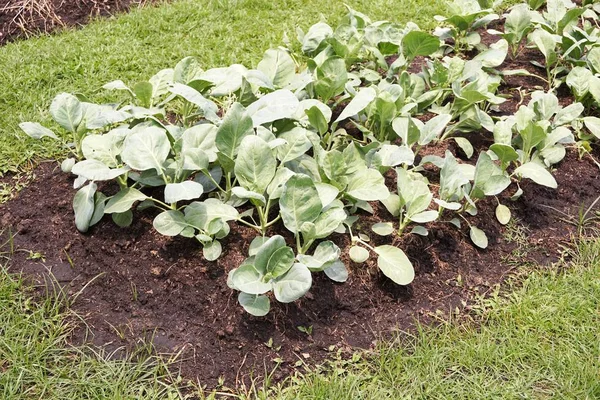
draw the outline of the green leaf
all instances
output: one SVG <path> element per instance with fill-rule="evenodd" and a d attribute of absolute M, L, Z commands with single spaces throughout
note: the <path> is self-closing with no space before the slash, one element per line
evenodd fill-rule
<path fill-rule="evenodd" d="M 109 200 L 105 207 L 105 213 L 109 214 L 112 213 L 123 213 L 131 209 L 131 208 L 136 201 L 143 201 L 148 197 L 138 190 L 134 188 L 129 187 L 121 190 L 114 196 Z"/>
<path fill-rule="evenodd" d="M 329 129 L 329 125 L 327 117 L 323 113 L 319 107 L 315 105 L 305 110 L 305 113 L 308 118 L 310 125 L 317 130 L 320 135 L 324 135 L 327 131 Z"/>
<path fill-rule="evenodd" d="M 133 221 L 133 213 L 130 209 L 126 211 L 118 213 L 114 213 L 110 216 L 115 224 L 122 228 L 127 227 L 131 225 Z"/>
<path fill-rule="evenodd" d="M 266 267 L 266 276 L 272 279 L 276 278 L 286 273 L 292 266 L 294 262 L 295 256 L 293 250 L 289 247 L 286 246 L 278 249 L 273 252 L 270 256 L 267 262 Z"/>
<path fill-rule="evenodd" d="M 252 295 L 244 292 L 240 292 L 238 296 L 238 301 L 245 311 L 254 316 L 261 317 L 267 315 L 270 310 L 270 301 L 268 297 L 263 295 Z"/>
<path fill-rule="evenodd" d="M 326 237 L 333 233 L 347 217 L 347 215 L 343 207 L 343 203 L 340 201 L 335 201 L 339 204 L 330 207 L 320 214 L 314 223 L 314 238 L 318 239 Z"/>
<path fill-rule="evenodd" d="M 65 158 L 61 163 L 61 171 L 65 173 L 71 173 L 72 169 L 76 162 L 77 161 L 73 158 Z"/>
<path fill-rule="evenodd" d="M 325 103 L 335 96 L 341 94 L 344 90 L 348 77 L 345 60 L 339 57 L 331 57 L 324 61 L 322 65 L 316 69 L 316 75 L 315 90 L 318 95 Z"/>
<path fill-rule="evenodd" d="M 158 174 L 162 174 L 163 166 L 171 150 L 170 144 L 167 135 L 163 129 L 156 127 L 149 127 L 131 134 L 125 139 L 124 146 L 121 156 L 122 160 L 131 168 L 140 171 L 154 169 Z"/>
<path fill-rule="evenodd" d="M 478 54 L 473 60 L 482 61 L 482 66 L 488 68 L 494 68 L 500 66 L 504 61 L 508 53 L 508 42 L 504 39 L 502 39 L 497 42 L 490 45 L 489 49 L 486 50 Z"/>
<path fill-rule="evenodd" d="M 506 206 L 501 204 L 498 204 L 497 208 L 496 206 L 495 214 L 499 222 L 503 225 L 507 225 L 510 221 L 511 217 L 511 213 L 510 209 Z"/>
<path fill-rule="evenodd" d="M 152 106 L 153 86 L 150 82 L 145 81 L 137 83 L 133 88 L 133 91 L 137 99 L 139 100 L 141 105 L 148 108 Z"/>
<path fill-rule="evenodd" d="M 484 231 L 474 226 L 470 226 L 470 232 L 469 234 L 471 239 L 476 246 L 482 249 L 483 249 L 487 248 L 488 244 L 488 239 Z"/>
<path fill-rule="evenodd" d="M 555 117 L 554 121 L 554 125 L 557 126 L 569 124 L 579 117 L 584 110 L 583 104 L 577 102 L 569 105 L 570 106 L 565 107 L 558 111 Z"/>
<path fill-rule="evenodd" d="M 218 128 L 211 124 L 199 124 L 201 125 L 196 125 L 189 128 L 184 131 L 181 138 L 181 150 L 184 155 L 193 151 L 202 150 L 208 157 L 209 162 L 214 162 L 217 158 L 217 148 L 215 142 L 217 134 Z"/>
<path fill-rule="evenodd" d="M 556 189 L 557 187 L 557 183 L 555 179 L 549 171 L 539 164 L 533 162 L 529 162 L 522 165 L 515 169 L 514 173 L 521 176 L 532 180 L 538 184 L 541 185 Z"/>
<path fill-rule="evenodd" d="M 246 199 L 255 200 L 262 206 L 266 205 L 266 200 L 265 196 L 256 192 L 250 191 L 240 186 L 235 186 L 237 187 L 232 188 L 231 193 L 235 196 L 240 199 Z"/>
<path fill-rule="evenodd" d="M 278 147 L 277 150 L 277 157 L 282 164 L 295 159 L 306 153 L 313 146 L 307 135 L 307 131 L 301 127 L 296 127 L 279 135 L 278 138 L 285 140 L 287 143 Z"/>
<path fill-rule="evenodd" d="M 217 123 L 220 119 L 217 115 L 218 109 L 217 105 L 213 102 L 205 98 L 202 94 L 192 87 L 179 83 L 172 83 L 168 88 L 169 91 L 174 94 L 199 107 L 202 111 L 205 118 L 213 123 Z"/>
<path fill-rule="evenodd" d="M 248 252 L 251 257 L 256 255 L 261 247 L 271 238 L 263 236 L 258 236 L 253 239 L 249 247 L 249 248 Z"/>
<path fill-rule="evenodd" d="M 600 139 L 600 118 L 594 117 L 584 117 L 583 120 L 585 126 L 591 134 L 593 134 L 596 138 Z"/>
<path fill-rule="evenodd" d="M 410 261 L 402 250 L 396 247 L 388 245 L 374 247 L 374 251 L 378 254 L 378 266 L 383 273 L 394 282 L 400 285 L 408 285 L 414 280 L 414 269 Z"/>
<path fill-rule="evenodd" d="M 345 266 L 343 262 L 338 260 L 331 264 L 328 268 L 324 269 L 324 273 L 333 281 L 342 283 L 347 281 L 348 277 L 348 271 Z"/>
<path fill-rule="evenodd" d="M 119 157 L 123 148 L 125 138 L 129 135 L 130 130 L 126 128 L 116 128 L 105 134 L 99 135 L 86 135 L 81 142 L 81 148 L 84 158 L 100 161 L 109 167 L 114 168 L 118 167 L 121 163 Z"/>
<path fill-rule="evenodd" d="M 295 173 L 289 169 L 284 167 L 281 167 L 277 169 L 275 176 L 267 188 L 267 193 L 272 200 L 277 199 L 281 196 L 284 186 L 288 179 L 295 175 Z"/>
<path fill-rule="evenodd" d="M 442 133 L 445 129 L 447 125 L 452 119 L 452 115 L 448 114 L 441 114 L 426 122 L 423 127 L 420 131 L 420 137 L 418 143 L 422 146 L 429 144 L 433 140 L 438 138 Z"/>
<path fill-rule="evenodd" d="M 91 181 L 89 184 L 78 190 L 73 199 L 73 207 L 75 215 L 75 222 L 77 229 L 81 232 L 87 232 L 90 226 L 90 222 L 94 214 L 95 206 L 95 194 L 97 189 L 97 185 Z"/>
<path fill-rule="evenodd" d="M 467 158 L 471 158 L 474 152 L 474 149 L 472 145 L 468 139 L 460 137 L 455 137 L 453 138 L 457 144 L 463 151 L 467 157 Z"/>
<path fill-rule="evenodd" d="M 95 203 L 94 208 L 94 212 L 88 226 L 92 226 L 98 223 L 103 217 L 105 213 L 105 204 L 107 197 L 103 193 L 96 191 L 94 198 Z"/>
<path fill-rule="evenodd" d="M 194 79 L 197 74 L 202 71 L 198 62 L 195 57 L 188 56 L 179 61 L 175 67 L 173 73 L 173 81 L 183 84 L 186 84 Z"/>
<path fill-rule="evenodd" d="M 314 183 L 319 195 L 319 197 L 324 208 L 328 207 L 337 197 L 339 193 L 339 189 L 332 185 L 324 183 L 319 182 Z"/>
<path fill-rule="evenodd" d="M 320 22 L 312 26 L 302 39 L 302 52 L 308 54 L 315 52 L 320 46 L 322 42 L 333 35 L 333 31 L 331 27 L 325 23 Z"/>
<path fill-rule="evenodd" d="M 287 51 L 280 49 L 270 49 L 265 52 L 262 60 L 258 64 L 257 69 L 265 74 L 272 82 L 274 86 L 281 88 L 288 85 L 292 81 L 295 76 L 295 65 L 294 61 Z"/>
<path fill-rule="evenodd" d="M 312 276 L 310 270 L 304 265 L 299 263 L 295 263 L 286 274 L 280 277 L 273 282 L 273 291 L 277 300 L 283 303 L 290 303 L 302 297 L 310 288 L 312 284 Z"/>
<path fill-rule="evenodd" d="M 222 247 L 221 243 L 217 240 L 214 240 L 209 243 L 203 246 L 203 254 L 204 258 L 208 261 L 214 261 L 218 259 L 222 253 Z"/>
<path fill-rule="evenodd" d="M 411 60 L 418 56 L 429 56 L 438 50 L 440 46 L 440 42 L 439 38 L 426 32 L 416 31 L 411 31 L 404 36 L 402 40 L 402 47 L 404 56 L 409 60 Z"/>
<path fill-rule="evenodd" d="M 577 99 L 581 99 L 589 92 L 590 84 L 591 79 L 592 81 L 593 73 L 586 68 L 582 67 L 574 67 L 569 73 L 566 78 L 566 83 L 572 91 L 576 98 Z"/>
<path fill-rule="evenodd" d="M 266 283 L 263 281 L 264 275 L 257 270 L 253 265 L 247 264 L 241 266 L 233 271 L 231 277 L 231 281 L 237 290 L 248 294 L 257 295 L 263 294 L 271 290 L 272 286 L 269 282 Z"/>
<path fill-rule="evenodd" d="M 121 168 L 111 169 L 102 162 L 95 160 L 83 160 L 73 165 L 71 172 L 72 173 L 88 180 L 97 181 L 102 181 L 111 180 L 128 172 L 129 168 Z"/>
<path fill-rule="evenodd" d="M 518 160 L 519 156 L 517 152 L 509 145 L 496 143 L 489 147 L 494 152 L 502 162 L 507 164 L 513 161 Z"/>
<path fill-rule="evenodd" d="M 369 257 L 369 251 L 366 249 L 362 247 L 355 245 L 356 246 L 352 246 L 349 250 L 349 256 L 353 262 L 358 263 L 362 263 L 366 261 Z"/>
<path fill-rule="evenodd" d="M 61 93 L 55 97 L 50 106 L 50 113 L 54 120 L 63 128 L 70 132 L 75 133 L 83 118 L 83 108 L 81 102 L 73 95 L 66 93 Z"/>
<path fill-rule="evenodd" d="M 254 128 L 255 127 L 272 122 L 288 118 L 292 118 L 299 106 L 299 102 L 294 93 L 286 89 L 280 89 L 263 96 L 247 107 L 247 113 L 252 119 Z"/>
<path fill-rule="evenodd" d="M 424 227 L 422 226 L 414 226 L 410 233 L 422 236 L 428 236 L 429 231 Z"/>
<path fill-rule="evenodd" d="M 389 196 L 389 191 L 386 187 L 384 177 L 377 170 L 373 169 L 363 168 L 353 175 L 348 179 L 347 194 L 359 200 L 368 201 L 378 201 L 387 199 Z"/>
<path fill-rule="evenodd" d="M 425 211 L 410 215 L 408 217 L 412 222 L 421 223 L 426 223 L 434 221 L 439 217 L 439 212 L 434 210 L 428 210 L 430 211 Z"/>
<path fill-rule="evenodd" d="M 275 176 L 277 165 L 276 159 L 272 151 L 267 142 L 257 136 L 252 135 L 244 138 L 239 147 L 239 153 L 236 160 L 234 169 L 236 177 L 242 186 L 247 189 L 262 195 Z"/>
<path fill-rule="evenodd" d="M 356 115 L 365 109 L 375 98 L 377 94 L 374 88 L 369 86 L 365 88 L 360 89 L 356 95 L 344 109 L 337 119 L 333 122 L 338 122 Z"/>
<path fill-rule="evenodd" d="M 320 200 L 317 190 L 311 178 L 305 175 L 301 175 L 297 174 L 289 179 L 284 186 L 283 192 L 279 200 L 281 214 L 285 227 L 295 234 L 298 234 L 302 225 L 306 222 L 314 222 L 320 214 L 323 207 Z"/>
<path fill-rule="evenodd" d="M 390 235 L 394 232 L 394 228 L 392 223 L 390 222 L 380 222 L 375 224 L 374 224 L 371 229 L 378 235 L 382 236 L 386 236 Z"/>
<path fill-rule="evenodd" d="M 204 192 L 203 187 L 201 184 L 194 181 L 185 181 L 178 183 L 170 183 L 165 186 L 164 193 L 164 199 L 167 204 L 171 204 L 176 203 L 183 200 L 192 200 L 201 197 Z"/>
<path fill-rule="evenodd" d="M 50 137 L 54 139 L 59 139 L 50 129 L 43 127 L 40 123 L 27 122 L 23 122 L 18 125 L 27 135 L 34 139 L 40 139 L 44 137 Z"/>
<path fill-rule="evenodd" d="M 175 236 L 180 234 L 188 225 L 185 219 L 183 214 L 179 211 L 173 210 L 168 210 L 170 211 L 165 211 L 156 216 L 153 221 L 153 227 L 161 234 L 167 236 Z"/>
<path fill-rule="evenodd" d="M 286 247 L 286 243 L 284 238 L 280 235 L 276 235 L 270 238 L 269 238 L 257 249 L 256 256 L 254 263 L 255 268 L 262 274 L 264 275 L 268 273 L 267 267 L 268 267 L 270 259 L 277 250 L 281 249 Z"/>
<path fill-rule="evenodd" d="M 238 152 L 240 144 L 246 136 L 253 134 L 253 125 L 252 120 L 244 108 L 240 103 L 234 103 L 228 111 L 222 123 L 218 129 L 215 140 L 215 144 L 220 153 L 227 157 L 231 162 L 230 169 L 227 165 L 222 165 L 225 170 L 233 170 L 233 161 Z"/>

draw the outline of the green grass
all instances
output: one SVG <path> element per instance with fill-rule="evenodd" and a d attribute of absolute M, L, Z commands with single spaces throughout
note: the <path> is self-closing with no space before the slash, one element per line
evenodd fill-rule
<path fill-rule="evenodd" d="M 507 296 L 498 296 L 482 301 L 474 321 L 446 322 L 437 327 L 423 327 L 408 345 L 383 344 L 372 358 L 321 373 L 309 373 L 301 379 L 295 378 L 290 386 L 279 389 L 277 398 L 282 399 L 509 399 L 600 399 L 600 239 L 580 242 L 570 254 L 574 261 L 561 263 L 550 271 L 535 270 L 515 287 L 509 288 Z"/>
<path fill-rule="evenodd" d="M 433 28 L 433 15 L 444 12 L 441 2 L 418 0 L 392 2 L 383 0 L 334 0 L 330 1 L 308 0 L 207 0 L 176 0 L 172 4 L 135 10 L 117 18 L 95 22 L 79 30 L 12 43 L 0 48 L 0 111 L 0 174 L 18 170 L 36 157 L 49 158 L 58 156 L 61 152 L 48 141 L 39 142 L 30 140 L 20 133 L 17 123 L 31 120 L 49 124 L 48 107 L 53 97 L 60 92 L 85 93 L 92 101 L 105 101 L 107 93 L 100 88 L 105 83 L 119 78 L 130 84 L 147 79 L 160 69 L 172 67 L 182 58 L 189 55 L 197 57 L 205 69 L 237 63 L 255 65 L 268 48 L 281 45 L 284 33 L 294 40 L 296 26 L 306 29 L 322 19 L 335 24 L 345 13 L 343 2 L 375 19 L 388 19 L 401 22 L 412 20 L 426 28 Z"/>

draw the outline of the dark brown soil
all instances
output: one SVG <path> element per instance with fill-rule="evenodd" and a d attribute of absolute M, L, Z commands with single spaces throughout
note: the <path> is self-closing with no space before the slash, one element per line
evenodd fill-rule
<path fill-rule="evenodd" d="M 27 37 L 37 34 L 51 32 L 61 27 L 85 25 L 92 17 L 107 16 L 120 12 L 126 11 L 133 7 L 141 6 L 153 2 L 148 0 L 0 0 L 0 45 L 21 37 Z"/>
<path fill-rule="evenodd" d="M 369 348 L 378 340 L 396 330 L 409 330 L 416 319 L 426 322 L 436 310 L 448 311 L 461 306 L 476 294 L 486 292 L 505 278 L 515 265 L 511 260 L 513 251 L 527 252 L 526 260 L 547 265 L 558 257 L 563 244 L 567 243 L 575 228 L 564 221 L 558 211 L 575 214 L 581 204 L 590 204 L 600 193 L 600 170 L 588 159 L 579 160 L 575 151 L 571 151 L 555 173 L 559 190 L 546 189 L 529 182 L 523 182 L 524 196 L 514 204 L 505 199 L 526 230 L 527 250 L 505 239 L 506 229 L 498 224 L 493 215 L 494 205 L 492 199 L 480 207 L 481 213 L 472 220 L 489 234 L 490 246 L 486 251 L 477 250 L 468 239 L 466 226 L 461 230 L 445 224 L 432 225 L 430 235 L 424 238 L 413 235 L 393 239 L 371 236 L 377 244 L 392 243 L 406 250 L 416 269 L 416 280 L 408 287 L 396 286 L 380 274 L 375 264 L 359 265 L 345 260 L 351 271 L 347 284 L 335 284 L 322 274 L 316 274 L 313 288 L 304 299 L 289 305 L 274 304 L 270 314 L 263 318 L 249 317 L 236 302 L 236 293 L 226 286 L 227 272 L 244 259 L 253 231 L 234 225 L 225 245 L 224 255 L 216 262 L 205 262 L 194 240 L 165 238 L 152 230 L 152 212 L 138 213 L 131 228 L 119 229 L 108 217 L 86 234 L 79 234 L 74 227 L 71 205 L 73 179 L 60 171 L 55 162 L 44 163 L 35 171 L 36 179 L 14 199 L 0 207 L 0 227 L 12 227 L 16 252 L 9 266 L 14 272 L 21 271 L 41 284 L 48 271 L 72 294 L 82 291 L 73 306 L 89 325 L 92 343 L 111 347 L 134 346 L 141 337 L 152 338 L 159 351 L 181 352 L 182 375 L 212 386 L 223 376 L 231 386 L 254 370 L 255 377 L 274 367 L 275 357 L 284 360 L 278 376 L 291 372 L 298 360 L 312 362 L 322 360 L 334 349 Z M 368 233 L 371 222 L 390 218 L 386 211 L 376 207 L 375 215 L 362 218 L 362 232 Z M 348 249 L 349 239 L 339 234 L 332 239 L 343 249 Z M 82 327 L 73 338 L 74 343 L 84 341 L 86 332 Z M 45 264 L 32 258 L 29 250 L 42 254 Z M 312 327 L 312 335 L 301 332 L 298 327 Z M 266 346 L 271 338 L 274 345 Z"/>

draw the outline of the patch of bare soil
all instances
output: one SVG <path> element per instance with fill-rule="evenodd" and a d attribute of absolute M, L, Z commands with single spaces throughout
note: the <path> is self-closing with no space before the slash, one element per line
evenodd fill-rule
<path fill-rule="evenodd" d="M 92 17 L 107 16 L 126 11 L 134 7 L 139 7 L 151 3 L 151 0 L 0 0 L 0 45 L 4 44 L 17 38 L 51 32 L 59 28 L 71 26 L 78 26 L 86 24 Z"/>

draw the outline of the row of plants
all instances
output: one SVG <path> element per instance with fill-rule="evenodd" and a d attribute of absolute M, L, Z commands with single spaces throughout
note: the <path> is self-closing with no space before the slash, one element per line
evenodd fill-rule
<path fill-rule="evenodd" d="M 494 13 L 490 0 L 455 0 L 448 4 L 449 15 L 436 18 L 441 25 L 430 34 L 411 24 L 375 21 L 352 9 L 335 29 L 321 21 L 304 32 L 298 29 L 298 41 L 267 51 L 254 70 L 239 64 L 204 70 L 192 56 L 131 87 L 118 79 L 102 87 L 117 92 L 114 104 L 94 104 L 82 94 L 59 94 L 50 105 L 50 113 L 60 129 L 60 135 L 38 123 L 24 122 L 20 126 L 31 138 L 49 137 L 62 142 L 72 155 L 62 162 L 62 170 L 75 175 L 73 205 L 76 228 L 84 233 L 108 214 L 119 227 L 131 225 L 135 209 L 158 208 L 153 226 L 159 234 L 197 239 L 206 260 L 216 261 L 233 223 L 253 228 L 258 236 L 249 244 L 248 259 L 229 272 L 228 285 L 239 292 L 239 302 L 247 312 L 260 317 L 268 313 L 272 297 L 283 303 L 296 301 L 311 288 L 313 273 L 324 272 L 332 281 L 345 282 L 349 271 L 340 259 L 342 251 L 330 238 L 334 233 L 348 235 L 352 243 L 347 254 L 354 263 L 364 263 L 373 254 L 382 273 L 399 285 L 408 285 L 414 278 L 414 268 L 402 249 L 391 245 L 371 246 L 368 232 L 358 232 L 356 223 L 362 213 L 373 213 L 373 202 L 380 202 L 393 218 L 370 227 L 376 235 L 428 235 L 429 229 L 443 223 L 468 227 L 470 239 L 480 248 L 488 247 L 487 235 L 471 221 L 483 199 L 495 197 L 497 220 L 507 225 L 512 215 L 499 196 L 508 190 L 515 201 L 523 192 L 519 184 L 524 177 L 549 188 L 557 188 L 551 169 L 564 158 L 568 145 L 589 152 L 591 140 L 600 138 L 600 119 L 590 115 L 600 100 L 600 43 L 598 21 L 599 5 L 584 1 L 579 7 L 567 0 L 532 1 L 514 6 L 502 17 Z M 505 78 L 512 75 L 536 76 L 544 88 L 528 93 L 530 100 L 510 116 L 499 112 L 508 95 L 499 92 Z M 535 48 L 543 57 L 544 63 L 532 61 L 532 68 L 503 70 L 506 59 L 519 57 L 524 48 Z M 445 141 L 454 141 L 467 158 L 463 162 L 446 149 L 444 156 L 428 155 L 427 148 L 443 146 Z M 563 84 L 572 90 L 576 102 L 562 107 L 555 93 Z M 503 30 L 489 30 L 498 40 L 488 46 L 481 41 L 482 30 L 495 21 Z M 471 142 L 474 135 L 493 135 L 493 146 L 477 149 Z M 98 190 L 98 182 L 114 181 L 120 190 L 110 197 Z M 282 235 L 267 236 L 269 228 L 282 226 L 290 232 L 293 242 Z M 386 178 L 397 183 L 386 186 Z"/>

